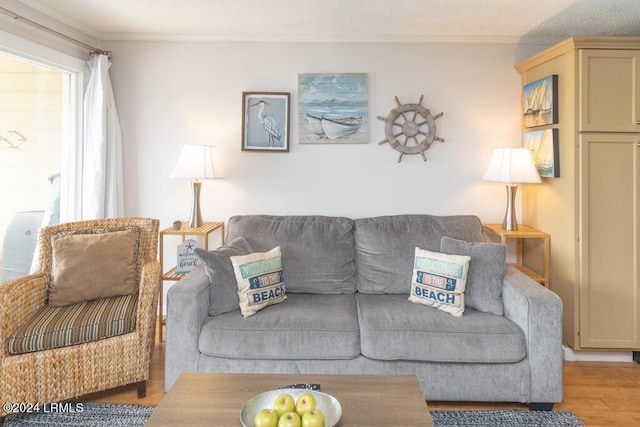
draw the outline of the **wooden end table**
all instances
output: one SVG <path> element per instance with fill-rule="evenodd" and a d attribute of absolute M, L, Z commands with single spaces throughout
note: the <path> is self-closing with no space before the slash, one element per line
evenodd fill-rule
<path fill-rule="evenodd" d="M 225 233 L 224 222 L 219 221 L 203 222 L 201 226 L 197 227 L 190 227 L 187 221 L 183 221 L 180 229 L 178 231 L 172 227 L 167 228 L 160 231 L 159 242 L 159 255 L 162 273 L 159 294 L 158 315 L 159 341 L 163 342 L 163 326 L 165 323 L 163 312 L 164 288 L 164 281 L 178 281 L 185 275 L 176 274 L 177 267 L 170 268 L 168 271 L 165 271 L 164 252 L 164 242 L 166 236 L 180 236 L 181 242 L 185 242 L 187 236 L 198 236 L 203 238 L 204 249 L 208 251 L 209 238 L 210 234 L 217 230 L 220 230 L 221 236 L 221 242 L 224 246 Z"/>
<path fill-rule="evenodd" d="M 550 270 L 549 268 L 550 260 L 550 235 L 527 225 L 518 225 L 518 230 L 512 231 L 508 231 L 503 229 L 501 224 L 483 224 L 484 231 L 499 237 L 502 243 L 506 244 L 508 239 L 517 239 L 517 263 L 512 264 L 514 267 L 549 289 Z M 543 240 L 544 246 L 544 269 L 543 274 L 539 274 L 523 265 L 522 260 L 522 239 L 539 239 Z"/>
<path fill-rule="evenodd" d="M 208 426 L 232 427 L 240 425 L 240 411 L 246 401 L 259 393 L 279 388 L 290 384 L 307 383 L 317 383 L 321 385 L 321 391 L 334 396 L 341 404 L 343 411 L 338 427 L 355 426 L 386 427 L 393 426 L 434 426 L 433 421 L 416 377 L 397 375 L 327 375 L 273 374 L 216 374 L 198 373 L 196 374 L 182 374 L 160 403 L 148 421 L 145 427 Z"/>

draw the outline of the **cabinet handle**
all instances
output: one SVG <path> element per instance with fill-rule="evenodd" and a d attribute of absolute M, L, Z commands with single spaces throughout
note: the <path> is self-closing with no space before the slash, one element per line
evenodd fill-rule
<path fill-rule="evenodd" d="M 640 120 L 636 120 L 636 125 L 640 125 Z"/>

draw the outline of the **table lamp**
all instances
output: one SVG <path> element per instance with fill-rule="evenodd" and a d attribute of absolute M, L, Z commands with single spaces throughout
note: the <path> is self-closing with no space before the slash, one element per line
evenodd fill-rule
<path fill-rule="evenodd" d="M 200 192 L 203 179 L 215 179 L 224 177 L 224 173 L 218 157 L 216 153 L 216 147 L 204 145 L 194 145 L 186 144 L 183 148 L 176 164 L 170 176 L 173 178 L 186 178 L 193 179 L 192 184 L 192 203 L 189 224 L 190 227 L 198 227 L 202 225 L 202 219 L 200 207 Z"/>
<path fill-rule="evenodd" d="M 515 200 L 517 188 L 519 184 L 532 183 L 538 184 L 542 182 L 534 163 L 530 151 L 526 148 L 496 148 L 493 153 L 488 167 L 482 180 L 506 183 L 507 197 L 507 205 L 502 228 L 508 231 L 513 231 L 518 230 L 515 208 Z"/>

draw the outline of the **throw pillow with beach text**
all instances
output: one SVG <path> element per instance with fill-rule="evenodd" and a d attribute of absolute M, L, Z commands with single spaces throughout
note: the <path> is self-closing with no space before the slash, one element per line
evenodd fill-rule
<path fill-rule="evenodd" d="M 465 308 L 464 295 L 470 260 L 470 256 L 450 255 L 424 250 L 416 247 L 415 252 L 411 291 L 409 301 L 433 307 L 457 317 L 462 317 Z"/>
<path fill-rule="evenodd" d="M 253 315 L 268 306 L 282 302 L 286 299 L 285 286 L 283 276 L 281 251 L 279 246 L 269 251 L 262 253 L 254 253 L 247 255 L 230 257 L 232 262 L 238 288 L 238 296 L 241 313 L 246 318 Z"/>

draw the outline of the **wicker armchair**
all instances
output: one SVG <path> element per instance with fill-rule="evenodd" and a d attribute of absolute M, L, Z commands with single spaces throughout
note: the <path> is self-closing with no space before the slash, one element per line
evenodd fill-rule
<path fill-rule="evenodd" d="M 0 286 L 0 403 L 50 403 L 128 384 L 137 383 L 139 398 L 145 395 L 155 337 L 156 312 L 160 279 L 160 266 L 157 260 L 158 220 L 145 218 L 117 218 L 75 222 L 45 227 L 40 230 L 38 244 L 38 268 L 35 274 L 11 280 Z M 62 234 L 104 233 L 112 230 L 136 230 L 137 260 L 134 267 L 139 286 L 139 293 L 135 294 L 130 315 L 133 331 L 128 333 L 84 343 L 19 354 L 11 354 L 9 348 L 17 330 L 38 311 L 47 310 L 46 302 L 53 257 L 52 237 Z"/>

